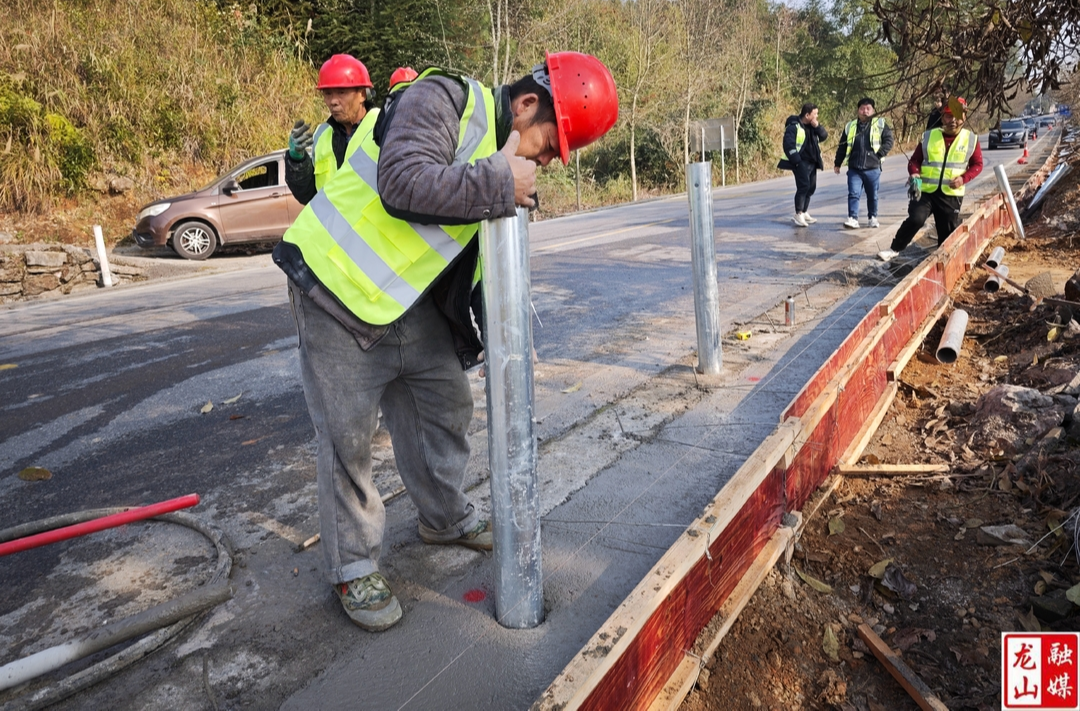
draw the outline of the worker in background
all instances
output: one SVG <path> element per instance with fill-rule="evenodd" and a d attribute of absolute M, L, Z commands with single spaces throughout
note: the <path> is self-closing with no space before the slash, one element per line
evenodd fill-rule
<path fill-rule="evenodd" d="M 940 128 L 942 124 L 942 120 L 944 101 L 941 94 L 934 97 L 931 111 L 927 118 L 926 131 L 936 128 Z"/>
<path fill-rule="evenodd" d="M 981 173 L 983 160 L 977 134 L 964 127 L 966 116 L 966 101 L 962 98 L 950 98 L 942 114 L 942 126 L 925 132 L 920 143 L 915 149 L 908 164 L 909 180 L 909 214 L 896 233 L 889 249 L 878 252 L 878 257 L 884 261 L 889 261 L 910 244 L 932 213 L 936 224 L 939 247 L 960 224 L 960 212 L 966 185 Z"/>
<path fill-rule="evenodd" d="M 371 440 L 380 403 L 391 436 L 398 472 L 418 512 L 418 534 L 423 543 L 492 550 L 492 527 L 462 489 L 469 455 L 467 434 L 474 407 L 466 370 L 478 364 L 483 345 L 473 324 L 470 303 L 478 260 L 478 230 L 480 221 L 516 215 L 517 206 L 533 207 L 537 167 L 596 141 L 614 125 L 618 115 L 617 92 L 610 72 L 596 57 L 572 52 L 554 53 L 515 83 L 490 89 L 473 79 L 431 68 L 413 82 L 395 87 L 376 127 L 333 178 L 304 209 L 274 251 L 275 262 L 286 272 L 299 338 L 299 358 L 305 395 L 318 439 L 317 474 L 321 540 L 329 579 L 348 617 L 364 630 L 379 631 L 395 624 L 403 612 L 379 566 L 385 523 L 384 506 L 372 479 Z"/>
<path fill-rule="evenodd" d="M 878 228 L 878 195 L 882 160 L 890 151 L 894 143 L 894 137 L 884 118 L 874 118 L 875 106 L 873 99 L 867 97 L 860 100 L 857 107 L 858 117 L 847 124 L 840 138 L 834 161 L 834 173 L 839 174 L 842 165 L 847 164 L 848 204 L 848 216 L 843 224 L 845 228 L 858 229 L 860 225 L 858 220 L 859 204 L 864 189 L 867 197 L 868 227 Z"/>
<path fill-rule="evenodd" d="M 303 120 L 297 120 L 290 134 L 285 164 L 285 181 L 295 198 L 302 204 L 307 204 L 340 168 L 350 150 L 351 141 L 370 131 L 377 119 L 378 109 L 373 109 L 375 95 L 373 85 L 365 65 L 357 59 L 347 54 L 337 54 L 328 59 L 320 68 L 317 87 L 330 114 L 329 118 L 314 130 Z"/>
<path fill-rule="evenodd" d="M 797 226 L 805 227 L 817 220 L 809 215 L 808 211 L 810 200 L 816 190 L 817 170 L 824 170 L 819 143 L 826 140 L 828 135 L 826 129 L 818 124 L 818 108 L 813 103 L 804 103 L 799 116 L 789 116 L 785 124 L 785 131 L 782 144 L 784 156 L 779 161 L 778 168 L 793 171 L 796 185 L 794 222 Z"/>
<path fill-rule="evenodd" d="M 415 70 L 410 67 L 398 67 L 391 75 L 389 82 L 389 88 L 392 89 L 396 85 L 403 82 L 410 82 L 416 79 L 418 74 Z"/>

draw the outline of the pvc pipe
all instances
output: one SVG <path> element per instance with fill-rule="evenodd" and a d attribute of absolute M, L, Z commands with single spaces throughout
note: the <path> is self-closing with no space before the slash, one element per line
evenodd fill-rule
<path fill-rule="evenodd" d="M 93 230 L 95 241 L 97 251 L 101 268 L 102 278 L 102 282 L 105 287 L 112 287 L 113 283 L 102 232 L 100 225 L 94 225 Z"/>
<path fill-rule="evenodd" d="M 998 247 L 994 248 L 984 263 L 996 270 L 1003 260 L 1005 253 L 1004 247 Z"/>
<path fill-rule="evenodd" d="M 534 397 L 528 225 L 528 210 L 518 207 L 516 216 L 483 222 L 480 231 L 480 252 L 484 267 L 483 281 L 488 438 L 496 571 L 496 619 L 502 626 L 519 629 L 536 627 L 544 620 L 540 526 L 540 501 L 537 474 L 537 444 L 533 426 Z"/>
<path fill-rule="evenodd" d="M 985 291 L 993 293 L 999 290 L 1002 282 L 1001 278 L 995 275 L 990 275 L 984 284 Z M 1008 276 L 1009 270 L 1007 265 L 999 265 L 994 268 L 1003 276 Z"/>
<path fill-rule="evenodd" d="M 0 556 L 20 552 L 52 543 L 77 537 L 194 506 L 199 503 L 199 496 L 195 493 L 162 502 L 129 510 L 97 519 L 13 540 L 0 544 Z"/>
<path fill-rule="evenodd" d="M 943 364 L 952 364 L 957 360 L 962 347 L 963 338 L 968 322 L 968 315 L 966 311 L 957 308 L 950 316 L 947 322 L 936 352 L 936 359 Z"/>
<path fill-rule="evenodd" d="M 231 598 L 232 590 L 227 584 L 208 588 L 199 588 L 128 618 L 103 626 L 78 639 L 46 649 L 0 667 L 0 691 L 8 689 L 117 644 L 194 615 Z"/>
<path fill-rule="evenodd" d="M 698 371 L 704 374 L 719 375 L 722 368 L 721 334 L 714 237 L 714 225 L 710 161 L 686 165 L 687 192 L 690 205 L 691 249 L 694 297 L 698 350 Z"/>

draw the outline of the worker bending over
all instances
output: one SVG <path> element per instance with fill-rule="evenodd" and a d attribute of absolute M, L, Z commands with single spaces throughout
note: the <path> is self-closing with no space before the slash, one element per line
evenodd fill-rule
<path fill-rule="evenodd" d="M 469 452 L 467 433 L 474 406 L 466 370 L 477 364 L 483 345 L 473 325 L 470 305 L 478 266 L 478 222 L 515 215 L 517 206 L 534 206 L 537 167 L 591 143 L 610 130 L 618 116 L 617 92 L 609 70 L 595 57 L 572 52 L 553 53 L 514 84 L 489 89 L 470 77 L 428 68 L 416 80 L 395 85 L 377 124 L 331 180 L 304 209 L 274 251 L 275 260 L 288 276 L 291 303 L 298 327 L 300 366 L 306 399 L 318 440 L 317 472 L 320 530 L 328 577 L 350 619 L 365 630 L 380 631 L 400 620 L 402 607 L 379 568 L 385 524 L 385 509 L 372 477 L 371 442 L 380 405 L 391 437 L 398 472 L 417 510 L 420 540 L 489 551 L 493 545 L 492 529 L 462 489 Z"/>

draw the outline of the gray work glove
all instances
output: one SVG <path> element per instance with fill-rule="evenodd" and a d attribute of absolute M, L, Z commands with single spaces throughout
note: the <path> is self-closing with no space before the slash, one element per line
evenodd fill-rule
<path fill-rule="evenodd" d="M 311 127 L 303 120 L 297 120 L 290 134 L 289 141 L 289 154 L 292 159 L 297 161 L 302 160 L 304 156 L 311 147 L 313 139 Z"/>
<path fill-rule="evenodd" d="M 909 199 L 913 202 L 918 201 L 921 197 L 922 192 L 921 188 L 922 182 L 920 176 L 910 176 L 908 184 L 908 193 Z"/>

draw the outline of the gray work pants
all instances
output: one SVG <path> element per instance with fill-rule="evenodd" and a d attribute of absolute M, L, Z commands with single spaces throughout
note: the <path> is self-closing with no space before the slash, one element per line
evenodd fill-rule
<path fill-rule="evenodd" d="M 371 350 L 364 351 L 344 326 L 290 283 L 290 300 L 298 328 L 301 371 L 306 400 L 317 435 L 317 477 L 321 543 L 331 584 L 338 584 L 376 572 L 382 545 L 386 511 L 372 479 L 371 445 L 380 406 L 393 446 L 398 472 L 420 515 L 419 529 L 427 539 L 452 541 L 477 526 L 478 515 L 462 488 L 469 450 L 466 434 L 474 410 L 469 382 L 455 353 L 449 324 L 428 296 L 413 306 Z"/>

